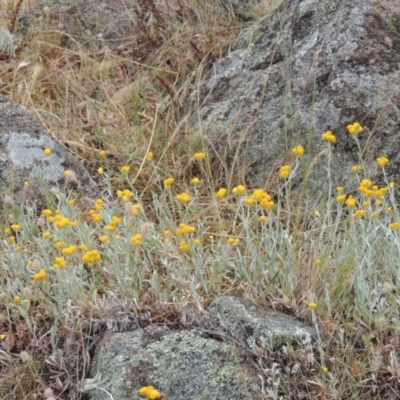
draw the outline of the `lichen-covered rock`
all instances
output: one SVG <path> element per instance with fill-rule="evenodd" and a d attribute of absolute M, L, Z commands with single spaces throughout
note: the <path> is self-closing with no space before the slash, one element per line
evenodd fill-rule
<path fill-rule="evenodd" d="M 386 172 L 392 180 L 400 182 L 400 2 L 364 0 L 285 0 L 278 10 L 244 30 L 233 44 L 231 54 L 217 62 L 203 78 L 198 91 L 193 94 L 194 124 L 200 121 L 202 131 L 218 154 L 215 161 L 229 166 L 221 171 L 232 172 L 241 181 L 245 175 L 248 184 L 265 186 L 267 178 L 276 178 L 280 164 L 295 162 L 290 150 L 294 145 L 302 144 L 306 150 L 304 165 L 314 164 L 308 177 L 311 194 L 321 193 L 329 171 L 335 185 L 355 181 L 351 166 L 359 163 L 358 147 L 355 139 L 348 134 L 345 126 L 358 120 L 366 129 L 358 136 L 366 175 L 374 179 L 382 178 L 382 171 L 374 160 L 383 154 L 391 160 Z M 328 144 L 321 139 L 322 132 L 332 130 L 338 141 L 333 147 L 332 164 L 328 169 Z"/>
<path fill-rule="evenodd" d="M 122 333 L 111 333 L 104 338 L 93 361 L 91 372 L 93 379 L 85 383 L 90 386 L 96 381 L 101 388 L 89 392 L 92 400 L 109 400 L 110 398 L 106 391 L 112 395 L 114 399 L 123 400 L 138 400 L 142 398 L 138 393 L 141 387 L 152 385 L 163 394 L 162 398 L 170 400 L 192 400 L 228 399 L 232 400 L 257 399 L 261 391 L 260 383 L 256 373 L 250 363 L 241 362 L 241 358 L 236 354 L 230 344 L 204 337 L 197 331 L 170 332 L 162 328 L 153 327 L 148 330 L 138 330 Z"/>
<path fill-rule="evenodd" d="M 227 332 L 230 336 L 241 342 L 245 343 L 252 337 L 257 343 L 261 343 L 272 348 L 277 348 L 282 345 L 291 344 L 301 345 L 303 341 L 308 343 L 317 336 L 317 332 L 313 326 L 306 325 L 290 316 L 273 310 L 266 309 L 251 302 L 243 299 L 229 296 L 223 296 L 215 298 L 208 310 L 212 321 L 217 329 Z"/>
<path fill-rule="evenodd" d="M 315 328 L 304 324 L 287 315 L 263 308 L 243 299 L 227 296 L 222 296 L 215 299 L 206 312 L 214 325 L 205 329 L 170 331 L 163 327 L 151 326 L 143 330 L 139 329 L 130 332 L 118 333 L 108 332 L 96 347 L 91 369 L 91 378 L 86 380 L 82 391 L 89 392 L 92 400 L 105 400 L 109 398 L 107 392 L 116 400 L 140 400 L 139 389 L 146 386 L 153 386 L 162 392 L 164 398 L 170 400 L 181 400 L 192 399 L 201 400 L 220 399 L 241 400 L 262 398 L 262 377 L 254 366 L 253 361 L 245 357 L 243 350 L 259 348 L 267 350 L 279 350 L 280 346 L 290 344 L 294 346 L 308 346 L 317 336 Z"/>
<path fill-rule="evenodd" d="M 96 185 L 85 168 L 73 156 L 68 150 L 49 136 L 39 122 L 23 108 L 0 95 L 0 193 L 3 195 L 8 193 L 12 195 L 16 202 L 21 203 L 26 201 L 42 203 L 51 188 L 56 187 L 62 190 L 66 188 L 72 188 L 83 194 L 92 195 L 96 194 Z M 73 175 L 69 180 L 63 175 L 66 170 L 72 171 Z M 50 148 L 52 152 L 47 158 L 42 151 L 46 148 Z M 24 186 L 25 181 L 29 182 L 29 187 Z"/>

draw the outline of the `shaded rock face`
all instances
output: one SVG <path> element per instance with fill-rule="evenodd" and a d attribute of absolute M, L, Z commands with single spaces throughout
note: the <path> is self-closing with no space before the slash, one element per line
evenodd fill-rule
<path fill-rule="evenodd" d="M 399 2 L 362 0 L 285 0 L 277 10 L 242 32 L 232 45 L 232 51 L 228 56 L 216 62 L 212 70 L 203 77 L 198 92 L 193 94 L 193 107 L 199 114 L 194 117 L 200 121 L 202 131 L 222 162 L 227 164 L 239 179 L 246 177 L 247 183 L 257 186 L 265 185 L 267 178 L 275 177 L 280 164 L 294 162 L 290 149 L 300 143 L 307 150 L 304 160 L 310 162 L 315 159 L 315 164 L 309 177 L 311 188 L 320 190 L 327 179 L 328 152 L 320 154 L 329 145 L 321 140 L 321 134 L 330 129 L 337 137 L 337 143 L 333 146 L 331 172 L 334 184 L 343 184 L 354 179 L 351 166 L 359 163 L 357 142 L 347 132 L 346 125 L 358 121 L 366 128 L 359 138 L 366 175 L 378 181 L 383 173 L 374 160 L 383 154 L 392 160 L 386 169 L 390 178 L 400 182 L 400 155 L 398 145 L 400 141 L 400 8 Z"/>
<path fill-rule="evenodd" d="M 76 189 L 83 194 L 92 195 L 96 194 L 96 185 L 85 168 L 69 153 L 67 149 L 53 139 L 46 133 L 40 123 L 23 108 L 0 95 L 0 193 L 10 193 L 18 203 L 26 201 L 42 203 L 46 195 L 52 187 L 57 187 L 61 190 L 68 188 Z M 67 182 L 64 175 L 65 169 L 74 172 L 74 178 Z M 44 148 L 50 148 L 52 152 L 51 156 L 45 157 L 43 153 Z M 30 182 L 29 188 L 24 187 L 24 181 Z"/>
<path fill-rule="evenodd" d="M 303 324 L 286 315 L 264 309 L 250 302 L 233 297 L 219 297 L 210 305 L 208 313 L 215 326 L 204 330 L 169 331 L 165 328 L 155 326 L 122 333 L 108 333 L 98 345 L 93 360 L 91 371 L 92 379 L 87 380 L 88 387 L 100 386 L 103 390 L 95 389 L 89 391 L 92 399 L 101 400 L 110 398 L 106 391 L 119 400 L 133 400 L 141 398 L 138 392 L 141 387 L 151 385 L 158 389 L 167 400 L 195 399 L 199 400 L 220 399 L 253 399 L 262 398 L 262 384 L 260 375 L 254 367 L 254 360 L 245 357 L 243 350 L 249 341 L 268 349 L 290 343 L 296 346 L 309 343 L 317 335 L 314 328 Z"/>

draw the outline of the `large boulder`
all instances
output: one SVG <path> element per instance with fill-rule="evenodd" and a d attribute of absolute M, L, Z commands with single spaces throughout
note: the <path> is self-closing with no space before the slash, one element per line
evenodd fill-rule
<path fill-rule="evenodd" d="M 43 203 L 46 196 L 53 187 L 62 190 L 70 188 L 76 190 L 82 194 L 92 196 L 97 192 L 96 184 L 82 164 L 63 146 L 49 135 L 38 121 L 23 108 L 4 97 L 0 95 L 0 194 L 11 194 L 16 202 L 22 203 L 26 201 Z M 51 150 L 51 154 L 46 157 L 43 151 L 46 147 Z M 67 179 L 63 173 L 67 170 L 71 171 L 72 175 Z M 24 186 L 24 182 L 29 182 L 29 187 Z"/>
<path fill-rule="evenodd" d="M 315 328 L 304 324 L 285 314 L 265 309 L 250 302 L 238 298 L 221 296 L 215 299 L 207 312 L 202 310 L 201 317 L 204 327 L 194 324 L 195 329 L 172 331 L 164 327 L 150 326 L 144 329 L 136 329 L 129 332 L 107 333 L 96 347 L 91 369 L 91 378 L 86 380 L 83 390 L 89 392 L 92 399 L 105 400 L 111 397 L 120 400 L 140 400 L 139 389 L 152 385 L 168 400 L 178 400 L 193 399 L 199 400 L 220 399 L 242 400 L 247 399 L 257 399 L 262 391 L 261 373 L 254 366 L 254 352 L 256 347 L 265 351 L 278 350 L 284 345 L 290 344 L 297 347 L 308 346 L 316 336 Z"/>
<path fill-rule="evenodd" d="M 217 155 L 214 159 L 221 164 L 220 170 L 246 180 L 248 184 L 265 186 L 267 178 L 276 177 L 280 164 L 294 162 L 290 149 L 299 143 L 306 148 L 305 165 L 314 162 L 309 178 L 311 188 L 321 190 L 330 170 L 334 185 L 348 183 L 352 178 L 351 166 L 359 163 L 357 141 L 347 133 L 346 126 L 356 121 L 364 125 L 364 132 L 358 136 L 366 175 L 374 179 L 382 178 L 382 171 L 374 160 L 383 154 L 391 160 L 386 170 L 390 179 L 400 182 L 400 6 L 399 2 L 364 0 L 285 0 L 277 10 L 246 28 L 234 42 L 230 54 L 217 62 L 203 78 L 192 98 L 195 114 L 193 122 L 206 138 Z M 333 146 L 332 165 L 328 169 L 328 143 L 321 140 L 321 135 L 328 130 L 334 131 L 338 142 Z"/>

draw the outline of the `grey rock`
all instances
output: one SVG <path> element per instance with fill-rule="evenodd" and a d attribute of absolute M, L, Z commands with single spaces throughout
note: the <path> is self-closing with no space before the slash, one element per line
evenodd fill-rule
<path fill-rule="evenodd" d="M 163 398 L 170 400 L 179 400 L 194 399 L 199 400 L 224 399 L 256 399 L 260 389 L 257 376 L 253 368 L 249 364 L 240 363 L 240 357 L 233 352 L 231 345 L 212 339 L 204 338 L 196 331 L 169 332 L 162 329 L 153 328 L 146 332 L 140 330 L 122 333 L 113 333 L 106 337 L 93 361 L 92 370 L 92 376 L 100 378 L 100 386 L 111 394 L 115 400 L 138 400 L 143 398 L 138 394 L 140 387 L 152 385 L 163 394 Z M 89 392 L 92 400 L 109 400 L 110 396 L 102 390 L 97 389 Z"/>
<path fill-rule="evenodd" d="M 282 345 L 290 344 L 301 345 L 303 342 L 308 343 L 317 337 L 316 329 L 299 321 L 288 315 L 272 310 L 266 309 L 246 300 L 229 296 L 216 297 L 208 309 L 212 321 L 217 329 L 226 332 L 232 337 L 245 344 L 252 337 L 257 344 L 261 343 L 271 348 L 276 348 Z"/>
<path fill-rule="evenodd" d="M 250 185 L 264 187 L 267 178 L 276 177 L 280 164 L 295 162 L 290 150 L 294 145 L 302 144 L 306 150 L 303 166 L 315 162 L 308 179 L 310 194 L 321 193 L 324 185 L 327 181 L 328 152 L 320 153 L 329 146 L 321 140 L 322 133 L 330 129 L 337 137 L 337 144 L 333 146 L 331 173 L 334 185 L 355 182 L 351 167 L 359 162 L 357 142 L 348 134 L 346 126 L 358 120 L 366 129 L 358 138 L 362 149 L 366 175 L 374 180 L 382 180 L 382 171 L 374 161 L 381 155 L 387 156 L 391 161 L 387 168 L 389 178 L 400 182 L 400 154 L 398 146 L 400 139 L 400 9 L 399 2 L 364 0 L 285 0 L 277 10 L 242 32 L 232 45 L 232 52 L 226 57 L 219 60 L 203 78 L 198 91 L 193 94 L 193 109 L 199 114 L 193 115 L 193 123 L 206 137 L 211 149 L 216 152 L 215 163 L 221 162 L 221 168 L 215 171 L 225 171 Z M 298 179 L 302 174 L 298 170 Z"/>
<path fill-rule="evenodd" d="M 262 378 L 254 363 L 246 354 L 254 356 L 253 349 L 278 350 L 280 346 L 290 344 L 298 346 L 308 346 L 316 335 L 315 329 L 279 312 L 267 310 L 248 301 L 233 297 L 222 296 L 215 299 L 208 309 L 209 316 L 214 325 L 205 330 L 200 328 L 190 330 L 170 331 L 164 327 L 150 326 L 144 330 L 140 329 L 123 333 L 108 332 L 96 347 L 91 368 L 91 378 L 86 381 L 83 390 L 89 392 L 91 399 L 105 400 L 110 398 L 106 391 L 117 400 L 135 400 L 140 398 L 138 392 L 141 387 L 150 385 L 161 391 L 164 399 L 173 400 L 194 399 L 198 400 L 227 399 L 255 399 L 262 398 Z"/>
<path fill-rule="evenodd" d="M 0 193 L 7 193 L 12 194 L 16 202 L 21 203 L 25 201 L 42 203 L 51 188 L 56 187 L 62 190 L 66 188 L 74 189 L 86 195 L 94 195 L 97 189 L 95 183 L 88 172 L 78 160 L 63 146 L 50 137 L 38 121 L 23 108 L 0 95 Z M 64 175 L 65 169 L 73 172 L 75 178 L 67 181 Z M 44 148 L 50 148 L 52 152 L 51 156 L 45 157 L 43 153 Z M 24 187 L 24 181 L 29 181 L 29 188 Z"/>

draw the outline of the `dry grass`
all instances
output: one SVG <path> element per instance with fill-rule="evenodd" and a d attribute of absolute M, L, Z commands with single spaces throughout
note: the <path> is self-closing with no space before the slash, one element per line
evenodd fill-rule
<path fill-rule="evenodd" d="M 242 296 L 317 324 L 320 335 L 318 343 L 297 349 L 288 348 L 273 352 L 261 343 L 247 345 L 265 380 L 265 398 L 351 399 L 396 398 L 399 394 L 398 264 L 399 233 L 388 225 L 400 219 L 393 188 L 385 181 L 387 192 L 379 206 L 376 195 L 366 218 L 356 219 L 352 210 L 340 204 L 322 205 L 315 214 L 298 208 L 290 201 L 299 194 L 291 191 L 291 181 L 277 179 L 271 190 L 275 204 L 271 209 L 242 204 L 248 197 L 231 194 L 218 200 L 215 195 L 221 181 L 229 187 L 239 182 L 228 173 L 222 180 L 210 158 L 200 161 L 193 158 L 193 152 L 206 150 L 202 135 L 192 131 L 188 123 L 187 98 L 214 60 L 223 57 L 241 26 L 228 9 L 223 12 L 218 1 L 166 1 L 140 0 L 126 10 L 125 40 L 114 45 L 98 35 L 91 11 L 74 10 L 74 23 L 63 33 L 48 9 L 16 26 L 16 47 L 13 54 L 0 55 L 0 92 L 33 111 L 52 135 L 67 146 L 95 175 L 99 165 L 106 171 L 98 180 L 104 191 L 100 226 L 94 222 L 93 199 L 80 199 L 73 204 L 70 197 L 50 206 L 78 224 L 61 230 L 48 220 L 38 226 L 36 210 L 27 208 L 24 213 L 17 205 L 6 205 L 2 221 L 0 331 L 0 399 L 43 399 L 45 389 L 51 387 L 58 399 L 88 399 L 82 392 L 96 342 L 104 331 L 132 329 L 152 323 L 167 323 L 173 327 L 209 327 L 209 322 L 202 310 L 219 293 Z M 83 261 L 84 249 L 70 255 L 67 268 L 54 269 L 52 264 L 66 246 L 83 244 L 101 252 L 102 261 L 91 265 Z M 179 222 L 196 226 L 196 234 L 184 236 L 191 253 L 182 252 L 182 237 L 175 234 Z M 279 3 L 265 0 L 249 11 L 253 17 L 260 17 Z M 12 29 L 21 3 L 7 4 L 7 22 Z M 185 190 L 191 194 L 189 205 L 179 203 L 174 196 Z M 136 248 L 131 242 L 130 236 L 141 231 L 144 243 Z M 164 190 L 163 180 L 171 175 L 176 179 L 172 191 Z M 130 189 L 132 198 L 125 201 L 114 193 L 119 189 Z M 115 231 L 105 231 L 114 215 L 122 218 Z M 10 214 L 22 225 L 16 233 L 9 231 Z M 46 281 L 35 281 L 32 277 L 41 268 L 47 269 Z M 195 189 L 189 181 L 198 175 L 203 183 Z M 130 165 L 131 174 L 120 173 L 121 165 Z M 319 308 L 311 313 L 307 304 L 316 301 Z M 137 216 L 133 215 L 132 203 L 142 206 Z M 291 157 L 293 170 L 302 161 Z M 99 241 L 100 234 L 109 236 L 107 243 Z M 98 150 L 106 149 L 106 158 L 100 158 Z M 150 151 L 154 153 L 153 161 L 146 159 Z M 261 215 L 269 216 L 265 222 L 258 220 Z M 380 218 L 370 217 L 379 209 Z M 42 236 L 47 229 L 50 241 Z"/>

